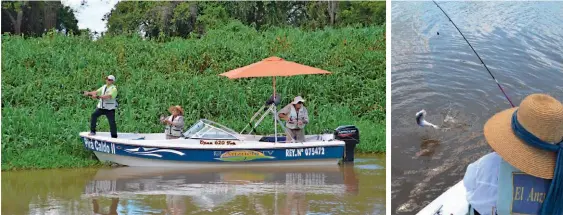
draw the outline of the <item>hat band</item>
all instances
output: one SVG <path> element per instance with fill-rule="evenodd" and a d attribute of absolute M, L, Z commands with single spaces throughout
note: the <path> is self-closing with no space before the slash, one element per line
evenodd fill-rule
<path fill-rule="evenodd" d="M 511 126 L 514 133 L 519 138 L 528 145 L 542 150 L 545 150 L 558 153 L 557 155 L 553 178 L 545 199 L 543 202 L 540 212 L 541 215 L 558 214 L 563 214 L 563 145 L 563 141 L 556 144 L 551 144 L 540 139 L 528 131 L 518 122 L 517 118 L 517 114 L 518 110 L 516 110 L 512 117 L 512 121 Z"/>

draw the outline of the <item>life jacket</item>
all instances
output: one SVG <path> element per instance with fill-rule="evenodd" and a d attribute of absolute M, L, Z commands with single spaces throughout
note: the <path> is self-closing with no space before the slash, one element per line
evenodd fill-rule
<path fill-rule="evenodd" d="M 112 110 L 117 108 L 117 102 L 116 98 L 115 98 L 104 99 L 106 100 L 99 99 L 99 101 L 97 107 L 101 109 L 103 109 Z M 111 91 L 111 90 L 116 88 L 115 84 L 108 87 L 105 85 L 104 84 L 102 92 L 102 96 L 104 95 L 108 95 Z"/>
<path fill-rule="evenodd" d="M 533 176 L 522 172 L 502 159 L 499 170 L 498 183 L 497 214 L 527 214 L 525 215 L 539 214 L 543 202 L 549 189 L 551 183 L 551 179 L 545 179 Z"/>
<path fill-rule="evenodd" d="M 306 108 L 303 106 L 297 112 L 296 110 L 294 106 L 295 105 L 290 105 L 290 109 L 289 118 L 286 123 L 286 127 L 290 129 L 303 129 L 305 126 L 305 117 L 306 119 L 308 113 L 307 112 Z M 299 122 L 301 122 L 304 124 L 299 125 L 298 121 Z"/>
<path fill-rule="evenodd" d="M 181 137 L 183 134 L 182 135 L 184 124 L 183 120 L 183 116 L 180 115 L 175 117 L 172 115 L 167 119 L 174 123 L 180 123 L 177 125 L 166 125 L 165 130 L 165 134 L 168 135 L 177 137 Z"/>

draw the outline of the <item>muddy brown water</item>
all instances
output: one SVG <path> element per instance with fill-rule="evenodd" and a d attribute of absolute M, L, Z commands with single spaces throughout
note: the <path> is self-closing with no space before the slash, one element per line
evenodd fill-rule
<path fill-rule="evenodd" d="M 492 150 L 485 142 L 482 134 L 484 122 L 495 113 L 511 106 L 471 49 L 447 18 L 433 2 L 393 2 L 392 4 L 392 113 L 391 202 L 391 214 L 415 214 L 447 189 L 462 179 L 467 165 Z M 526 95 L 539 92 L 549 94 L 563 102 L 563 14 L 563 2 L 505 2 L 501 1 L 445 2 L 437 1 L 460 29 L 502 85 L 513 102 L 518 105 Z M 427 110 L 427 120 L 446 129 L 436 130 L 417 127 L 414 114 L 422 109 Z"/>
<path fill-rule="evenodd" d="M 127 167 L 92 169 L 67 169 L 2 172 L 2 214 L 188 214 L 379 214 L 385 214 L 385 155 L 359 155 L 353 164 L 338 166 L 279 167 L 235 169 L 214 169 L 182 170 L 176 169 Z"/>

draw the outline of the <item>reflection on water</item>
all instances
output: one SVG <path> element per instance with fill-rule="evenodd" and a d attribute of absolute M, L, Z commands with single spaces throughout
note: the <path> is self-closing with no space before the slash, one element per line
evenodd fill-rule
<path fill-rule="evenodd" d="M 267 168 L 229 169 L 211 169 L 185 170 L 179 169 L 127 167 L 95 169 L 23 171 L 2 173 L 2 214 L 385 214 L 385 161 L 383 156 L 366 158 L 360 156 L 355 164 L 340 166 L 271 167 Z"/>
<path fill-rule="evenodd" d="M 416 2 L 393 1 L 392 6 L 392 113 L 392 185 L 392 214 L 414 214 L 447 189 L 462 179 L 466 166 L 492 150 L 484 141 L 482 133 L 484 122 L 495 113 L 511 106 L 471 49 L 440 9 L 432 1 Z M 448 2 L 438 2 L 460 29 L 501 84 L 512 101 L 517 105 L 526 95 L 543 91 L 563 101 L 563 39 L 563 4 L 559 2 L 526 2 L 484 1 Z M 418 127 L 415 122 L 415 113 L 422 109 L 427 111 L 426 120 L 439 126 L 439 130 Z"/>

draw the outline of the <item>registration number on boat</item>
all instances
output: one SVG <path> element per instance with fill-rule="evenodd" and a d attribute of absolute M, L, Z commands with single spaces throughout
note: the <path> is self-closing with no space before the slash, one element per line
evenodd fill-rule
<path fill-rule="evenodd" d="M 112 143 L 108 143 L 101 141 L 84 138 L 84 143 L 85 147 L 91 150 L 107 153 L 115 154 L 115 145 Z"/>
<path fill-rule="evenodd" d="M 309 148 L 291 149 L 286 149 L 286 157 L 292 157 L 311 156 L 324 155 L 324 147 L 311 147 L 313 148 Z"/>

